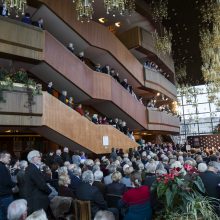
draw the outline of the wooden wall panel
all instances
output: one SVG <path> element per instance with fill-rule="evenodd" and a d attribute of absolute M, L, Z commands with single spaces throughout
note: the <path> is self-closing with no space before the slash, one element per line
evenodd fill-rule
<path fill-rule="evenodd" d="M 123 33 L 118 36 L 119 38 L 128 49 L 132 49 L 140 46 L 141 44 L 141 34 L 140 29 L 139 27 L 135 27 Z"/>
<path fill-rule="evenodd" d="M 180 123 L 179 118 L 176 118 L 178 117 L 165 113 L 167 112 L 162 112 L 155 110 L 147 109 L 148 121 L 148 130 L 157 130 L 166 131 L 179 132 Z"/>
<path fill-rule="evenodd" d="M 121 63 L 133 76 L 135 78 L 143 85 L 143 69 L 142 65 L 130 52 L 120 41 L 119 39 L 104 26 L 92 21 L 88 23 L 86 22 L 82 23 L 76 20 L 76 15 L 74 12 L 73 5 L 72 1 L 68 0 L 40 0 L 37 2 L 42 2 L 75 31 L 91 45 L 96 47 L 101 48 L 107 51 Z M 34 0 L 29 3 L 34 3 Z"/>
<path fill-rule="evenodd" d="M 51 66 L 55 69 L 66 78 L 76 85 L 91 97 L 95 99 L 99 99 L 112 101 L 115 104 L 141 125 L 145 128 L 147 123 L 146 116 L 146 109 L 144 105 L 143 105 L 132 97 L 130 93 L 127 91 L 118 83 L 111 77 L 105 74 L 96 72 L 91 70 L 87 65 L 83 63 L 74 55 L 70 52 L 51 35 L 46 31 L 45 50 L 45 61 Z"/>
<path fill-rule="evenodd" d="M 109 153 L 112 147 L 122 148 L 126 151 L 131 147 L 136 147 L 137 143 L 128 138 L 127 136 L 110 125 L 96 125 L 81 115 L 77 112 L 61 102 L 56 98 L 45 92 L 35 100 L 36 104 L 33 107 L 33 112 L 28 112 L 24 104 L 27 98 L 27 94 L 20 92 L 4 92 L 4 96 L 7 95 L 7 102 L 0 105 L 0 108 L 4 106 L 4 113 L 1 109 L 0 114 L 0 125 L 11 126 L 26 126 L 31 127 L 33 126 L 38 129 L 47 127 L 48 131 L 44 129 L 43 136 L 47 137 L 51 129 L 62 135 L 72 141 L 88 149 L 93 152 L 98 154 L 105 153 Z M 102 144 L 102 140 L 103 136 L 109 136 L 109 144 L 108 148 L 104 148 Z M 15 97 L 17 98 L 17 102 L 13 102 Z M 10 109 L 16 109 L 15 113 Z M 35 110 L 37 108 L 37 116 Z M 6 112 L 7 109 L 10 112 Z M 18 103 L 20 100 L 20 104 Z"/>
<path fill-rule="evenodd" d="M 173 100 L 177 100 L 177 90 L 174 84 L 173 84 L 161 74 L 157 72 L 147 68 L 145 70 L 145 86 L 152 89 L 160 92 L 169 97 Z"/>
<path fill-rule="evenodd" d="M 151 33 L 147 31 L 140 27 L 135 27 L 133 28 L 128 30 L 118 35 L 118 37 L 128 49 L 131 49 L 141 47 L 146 51 L 147 51 L 152 54 L 153 54 L 165 64 L 170 70 L 170 71 L 174 73 L 175 71 L 174 66 L 174 62 L 171 56 L 169 55 L 165 55 L 161 53 L 158 53 L 155 49 L 153 40 L 152 35 Z"/>
<path fill-rule="evenodd" d="M 44 38 L 45 40 L 44 33 L 41 29 L 40 29 L 30 25 L 24 24 L 8 18 L 2 17 L 0 17 L 0 25 L 1 29 L 0 34 L 0 52 L 20 56 L 37 60 L 42 60 L 43 56 Z"/>
<path fill-rule="evenodd" d="M 59 133 L 64 134 L 68 138 L 98 154 L 111 152 L 111 147 L 117 147 L 122 148 L 127 151 L 131 147 L 135 147 L 138 145 L 133 141 L 119 131 L 113 127 L 109 125 L 96 125 L 88 120 L 84 117 L 61 102 L 45 92 L 44 97 L 44 102 L 43 125 L 47 126 L 47 127 L 51 128 Z M 109 136 L 109 146 L 106 150 L 102 144 L 102 136 Z"/>
<path fill-rule="evenodd" d="M 33 115 L 42 115 L 43 111 L 42 100 L 42 95 L 37 95 L 33 97 L 33 102 L 38 104 L 33 104 L 31 107 L 31 113 L 28 105 L 28 97 L 26 92 L 24 91 L 26 90 L 24 87 L 23 91 L 17 92 L 13 90 L 14 91 L 3 91 L 3 97 L 5 101 L 6 102 L 0 102 L 0 114 L 6 113 L 10 113 L 14 114 L 19 113 Z"/>

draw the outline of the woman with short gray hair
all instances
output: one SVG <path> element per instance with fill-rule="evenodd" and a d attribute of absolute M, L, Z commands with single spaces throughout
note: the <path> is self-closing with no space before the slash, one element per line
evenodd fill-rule
<path fill-rule="evenodd" d="M 92 171 L 90 170 L 86 170 L 88 171 L 84 171 L 82 175 L 82 181 L 86 183 L 88 183 L 92 185 L 94 181 L 94 176 Z"/>

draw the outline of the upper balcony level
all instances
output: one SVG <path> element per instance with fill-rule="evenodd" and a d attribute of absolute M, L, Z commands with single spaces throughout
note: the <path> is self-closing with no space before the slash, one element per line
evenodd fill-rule
<path fill-rule="evenodd" d="M 112 118 L 118 117 L 126 121 L 128 125 L 131 129 L 145 129 L 147 124 L 146 115 L 146 107 L 138 101 L 114 79 L 110 76 L 103 73 L 96 72 L 92 70 L 84 63 L 51 35 L 46 31 L 39 30 L 32 26 L 6 18 L 0 17 L 1 32 L 0 37 L 0 42 L 5 42 L 3 50 L 0 49 L 1 54 L 6 57 L 10 56 L 14 57 L 16 55 L 17 59 L 27 59 L 32 57 L 31 61 L 33 61 L 35 55 L 40 50 L 40 56 L 35 61 L 33 65 L 28 66 L 28 70 L 45 83 L 53 80 L 54 87 L 57 91 L 61 91 L 65 88 L 69 96 L 74 96 L 74 102 L 88 104 L 92 106 L 100 112 Z M 28 31 L 29 40 L 26 45 L 26 35 Z M 8 37 L 10 30 L 16 30 Z M 35 45 L 40 45 L 37 49 Z M 34 41 L 29 39 L 33 37 Z M 12 46 L 14 50 L 10 50 Z"/>
<path fill-rule="evenodd" d="M 148 108 L 147 110 L 148 124 L 148 130 L 155 131 L 164 131 L 168 133 L 179 133 L 180 121 L 178 117 L 167 113 L 166 112 L 162 112 Z"/>
<path fill-rule="evenodd" d="M 41 17 L 44 18 L 45 28 L 47 30 L 61 42 L 66 45 L 70 42 L 76 43 L 76 47 L 80 47 L 85 53 L 87 57 L 94 61 L 94 63 L 100 63 L 104 65 L 108 63 L 112 68 L 116 69 L 120 73 L 121 79 L 127 78 L 129 82 L 132 86 L 137 95 L 143 93 L 142 87 L 145 86 L 143 66 L 138 60 L 117 37 L 104 26 L 94 21 L 82 23 L 76 20 L 76 16 L 72 9 L 73 5 L 71 1 L 65 0 L 57 0 L 56 2 L 52 0 L 34 0 L 29 3 L 38 8 L 33 17 L 34 21 Z M 164 57 L 164 63 L 169 63 Z M 170 79 L 174 77 L 172 72 Z"/>
<path fill-rule="evenodd" d="M 135 27 L 119 35 L 118 37 L 124 44 L 130 50 L 135 49 L 144 54 L 159 66 L 166 72 L 169 73 L 171 82 L 174 82 L 175 73 L 174 64 L 172 57 L 169 55 L 165 55 L 157 52 L 154 46 L 153 38 L 151 33 L 147 31 L 140 27 Z"/>
<path fill-rule="evenodd" d="M 158 91 L 165 95 L 173 100 L 177 100 L 177 90 L 174 84 L 173 84 L 166 78 L 161 74 L 158 72 L 151 69 L 146 68 L 145 71 L 145 87 L 153 90 Z"/>
<path fill-rule="evenodd" d="M 45 83 L 53 81 L 56 90 L 61 91 L 65 88 L 67 91 L 69 96 L 77 97 L 75 101 L 78 102 L 90 104 L 104 114 L 113 117 L 117 116 L 125 120 L 131 129 L 147 129 L 148 120 L 147 119 L 146 107 L 132 97 L 130 93 L 114 80 L 111 76 L 96 72 L 90 69 L 86 64 L 82 62 L 62 44 L 49 33 L 38 29 L 30 25 L 23 24 L 19 22 L 6 18 L 0 17 L 0 23 L 1 29 L 0 38 L 0 42 L 4 42 L 3 47 L 0 46 L 0 52 L 3 58 L 4 57 L 16 60 L 22 60 L 21 65 L 25 65 L 26 69 L 35 75 Z M 26 40 L 26 35 L 28 32 L 28 40 Z M 14 35 L 10 34 L 12 29 Z M 160 86 L 160 82 L 158 80 L 158 86 Z M 31 40 L 32 36 L 34 40 Z M 15 60 L 13 63 L 16 64 Z"/>
<path fill-rule="evenodd" d="M 3 91 L 3 96 L 6 101 L 5 103 L 0 102 L 0 126 L 15 127 L 27 127 L 36 132 L 58 144 L 64 146 L 68 146 L 75 149 L 81 149 L 98 154 L 110 153 L 112 147 L 123 148 L 125 152 L 131 147 L 136 147 L 139 145 L 130 139 L 111 125 L 96 125 L 57 99 L 46 92 L 41 95 L 35 95 L 33 98 L 34 103 L 29 106 L 29 97 L 25 88 L 18 88 L 14 87 L 12 91 Z M 103 146 L 103 136 L 107 137 L 109 143 L 107 146 Z"/>

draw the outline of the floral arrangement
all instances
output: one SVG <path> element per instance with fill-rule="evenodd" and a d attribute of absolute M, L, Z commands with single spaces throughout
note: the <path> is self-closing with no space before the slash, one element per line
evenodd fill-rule
<path fill-rule="evenodd" d="M 6 101 L 3 96 L 3 91 L 6 90 L 11 90 L 13 87 L 13 83 L 19 83 L 24 84 L 24 86 L 26 89 L 30 97 L 32 97 L 32 98 L 29 99 L 32 100 L 34 95 L 41 95 L 42 93 L 42 85 L 36 83 L 33 79 L 29 78 L 27 73 L 24 69 L 20 69 L 17 71 L 13 71 L 11 70 L 9 71 L 3 68 L 0 68 L 0 102 L 6 102 Z"/>
<path fill-rule="evenodd" d="M 179 164 L 171 169 L 169 174 L 165 174 L 158 177 L 156 181 L 152 187 L 152 191 L 156 192 L 157 198 L 158 196 L 158 201 L 162 203 L 162 210 L 156 214 L 158 216 L 154 219 L 164 219 L 169 220 L 173 219 L 177 220 L 184 219 L 208 219 L 217 220 L 218 218 L 214 211 L 212 204 L 213 199 L 209 198 L 203 196 L 205 192 L 205 188 L 196 168 L 186 163 L 183 167 L 179 162 L 175 162 Z M 209 214 L 209 218 L 206 218 L 208 212 Z"/>

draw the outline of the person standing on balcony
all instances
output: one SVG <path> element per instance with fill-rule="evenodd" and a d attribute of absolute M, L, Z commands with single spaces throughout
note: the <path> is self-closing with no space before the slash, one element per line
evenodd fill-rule
<path fill-rule="evenodd" d="M 53 82 L 49 82 L 47 88 L 47 92 L 52 95 L 53 94 L 53 90 L 52 85 L 53 87 Z"/>
<path fill-rule="evenodd" d="M 63 90 L 59 98 L 59 100 L 63 102 L 65 104 L 67 104 L 67 91 Z"/>
<path fill-rule="evenodd" d="M 70 42 L 67 47 L 68 48 L 70 52 L 74 53 L 75 48 L 74 47 L 73 43 Z"/>
<path fill-rule="evenodd" d="M 109 65 L 105 65 L 102 69 L 102 72 L 106 74 L 110 75 L 110 66 Z"/>
<path fill-rule="evenodd" d="M 76 111 L 82 116 L 84 116 L 84 111 L 82 107 L 82 104 L 80 104 L 76 107 Z"/>

